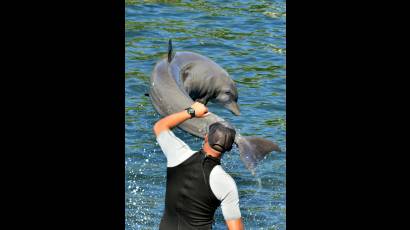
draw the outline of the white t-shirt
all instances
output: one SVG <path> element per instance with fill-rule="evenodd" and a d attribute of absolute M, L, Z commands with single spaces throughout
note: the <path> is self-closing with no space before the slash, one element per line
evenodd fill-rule
<path fill-rule="evenodd" d="M 216 165 L 210 173 L 209 183 L 212 191 L 216 198 L 221 201 L 221 207 L 223 215 L 226 220 L 231 220 L 240 218 L 241 216 L 239 205 L 239 198 L 236 184 L 232 177 L 224 171 L 220 165 Z M 189 146 L 180 139 L 174 135 L 174 134 L 171 130 L 167 130 L 160 133 L 157 137 L 157 141 L 159 144 L 167 159 L 167 167 L 174 167 L 180 164 L 186 160 L 193 155 L 196 151 L 191 150 Z"/>

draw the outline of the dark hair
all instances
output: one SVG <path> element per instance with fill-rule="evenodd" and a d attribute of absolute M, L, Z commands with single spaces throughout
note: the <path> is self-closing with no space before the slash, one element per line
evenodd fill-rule
<path fill-rule="evenodd" d="M 211 147 L 212 148 L 219 152 L 223 153 L 232 149 L 232 145 L 233 145 L 236 133 L 236 131 L 232 128 L 226 126 L 219 122 L 218 122 L 211 124 L 209 127 L 208 138 L 208 142 Z"/>

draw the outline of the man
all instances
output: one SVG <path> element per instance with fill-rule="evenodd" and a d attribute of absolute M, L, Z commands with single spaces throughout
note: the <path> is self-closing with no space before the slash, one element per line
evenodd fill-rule
<path fill-rule="evenodd" d="M 191 229 L 199 230 L 211 229 L 214 217 L 215 210 L 220 206 L 229 230 L 241 230 L 244 228 L 239 207 L 239 198 L 237 188 L 235 182 L 230 175 L 225 172 L 220 165 L 220 160 L 224 152 L 231 150 L 235 135 L 235 130 L 224 126 L 220 123 L 215 123 L 209 126 L 209 130 L 205 137 L 204 143 L 202 149 L 198 151 L 193 151 L 181 140 L 174 135 L 171 129 L 181 123 L 193 117 L 201 118 L 208 115 L 208 109 L 202 103 L 196 102 L 190 107 L 183 111 L 166 116 L 154 124 L 154 130 L 157 140 L 167 159 L 167 182 L 164 213 L 160 225 L 160 230 L 169 230 L 176 229 L 180 230 Z"/>

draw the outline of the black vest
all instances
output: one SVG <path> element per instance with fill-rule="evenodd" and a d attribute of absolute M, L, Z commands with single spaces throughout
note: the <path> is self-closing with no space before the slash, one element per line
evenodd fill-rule
<path fill-rule="evenodd" d="M 209 176 L 211 171 L 215 166 L 220 164 L 219 159 L 208 156 L 201 150 L 177 166 L 167 168 L 167 182 L 164 213 L 160 225 L 160 230 L 183 230 L 188 229 L 203 230 L 212 228 L 213 221 L 215 211 L 219 206 L 221 202 L 216 198 L 211 189 L 209 183 Z"/>

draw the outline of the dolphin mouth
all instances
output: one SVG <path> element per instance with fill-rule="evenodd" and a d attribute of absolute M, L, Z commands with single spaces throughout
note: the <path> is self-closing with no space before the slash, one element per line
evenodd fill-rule
<path fill-rule="evenodd" d="M 234 115 L 239 116 L 240 114 L 240 112 L 238 104 L 236 102 L 232 102 L 228 104 L 223 105 L 225 106 L 224 107 L 231 111 Z"/>

